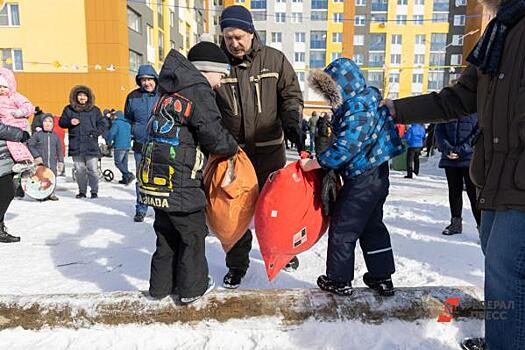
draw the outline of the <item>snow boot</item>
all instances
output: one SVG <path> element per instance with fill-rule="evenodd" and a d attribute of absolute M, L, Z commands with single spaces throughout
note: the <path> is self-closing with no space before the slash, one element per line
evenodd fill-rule
<path fill-rule="evenodd" d="M 487 348 L 484 338 L 465 338 L 461 343 L 461 348 L 465 350 L 486 350 Z"/>
<path fill-rule="evenodd" d="M 289 272 L 295 271 L 298 269 L 299 265 L 299 261 L 297 257 L 295 255 L 290 261 L 283 269 L 284 271 Z"/>
<path fill-rule="evenodd" d="M 143 222 L 146 215 L 146 214 L 141 212 L 137 212 L 134 217 L 134 222 Z"/>
<path fill-rule="evenodd" d="M 246 272 L 238 269 L 232 268 L 230 268 L 228 272 L 224 277 L 223 280 L 223 284 L 224 288 L 231 289 L 235 289 L 239 287 L 241 283 L 243 277 L 245 276 Z"/>
<path fill-rule="evenodd" d="M 86 194 L 82 193 L 79 193 L 74 197 L 78 199 L 86 198 Z"/>
<path fill-rule="evenodd" d="M 91 199 L 97 199 L 98 198 L 98 194 L 95 192 L 91 192 Z"/>
<path fill-rule="evenodd" d="M 368 272 L 364 274 L 363 279 L 364 283 L 370 288 L 378 292 L 382 296 L 394 296 L 394 287 L 391 278 L 380 278 L 382 279 L 372 277 Z"/>
<path fill-rule="evenodd" d="M 194 302 L 211 292 L 214 288 L 215 284 L 214 280 L 212 276 L 208 275 L 208 285 L 206 291 L 201 295 L 193 297 L 181 297 L 180 299 L 181 303 L 185 304 L 189 304 Z"/>
<path fill-rule="evenodd" d="M 132 173 L 126 180 L 124 184 L 127 185 L 131 184 L 135 179 L 135 177 Z"/>
<path fill-rule="evenodd" d="M 462 218 L 460 217 L 453 217 L 451 220 L 451 224 L 446 227 L 441 234 L 445 235 L 449 235 L 460 234 L 462 233 Z"/>
<path fill-rule="evenodd" d="M 351 282 L 340 282 L 334 281 L 329 278 L 325 275 L 320 275 L 317 280 L 317 284 L 319 288 L 325 291 L 337 294 L 343 296 L 348 296 L 352 295 L 353 291 Z"/>
<path fill-rule="evenodd" d="M 17 237 L 9 234 L 3 222 L 1 222 L 0 225 L 0 243 L 13 243 L 18 242 L 20 241 L 20 237 Z"/>

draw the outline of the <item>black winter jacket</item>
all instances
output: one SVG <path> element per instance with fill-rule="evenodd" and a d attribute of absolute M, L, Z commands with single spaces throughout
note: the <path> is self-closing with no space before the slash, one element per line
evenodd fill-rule
<path fill-rule="evenodd" d="M 142 150 L 143 155 L 138 171 L 140 199 L 143 203 L 168 212 L 195 212 L 205 207 L 206 200 L 203 188 L 203 177 L 202 170 L 205 163 L 204 151 L 226 157 L 232 156 L 237 152 L 238 146 L 232 135 L 221 126 L 220 113 L 215 102 L 215 94 L 205 78 L 184 56 L 172 49 L 166 59 L 159 76 L 159 84 L 161 96 L 155 107 L 147 127 L 148 135 Z"/>

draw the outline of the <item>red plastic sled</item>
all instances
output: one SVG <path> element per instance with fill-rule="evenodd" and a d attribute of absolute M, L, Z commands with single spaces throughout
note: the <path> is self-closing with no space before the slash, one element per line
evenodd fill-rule
<path fill-rule="evenodd" d="M 272 281 L 284 266 L 295 256 L 311 248 L 322 236 L 327 228 L 329 220 L 322 215 L 320 193 L 322 182 L 322 177 L 320 171 L 303 172 L 297 161 L 270 175 L 261 192 L 257 204 L 255 214 L 255 228 L 257 237 L 269 280 Z"/>

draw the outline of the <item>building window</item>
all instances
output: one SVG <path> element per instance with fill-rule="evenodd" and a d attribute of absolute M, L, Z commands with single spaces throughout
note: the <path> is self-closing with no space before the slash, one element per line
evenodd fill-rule
<path fill-rule="evenodd" d="M 15 71 L 23 71 L 23 62 L 22 49 L 17 49 L 5 48 L 0 50 L 0 66 Z"/>
<path fill-rule="evenodd" d="M 165 53 L 164 50 L 164 36 L 163 32 L 159 31 L 158 34 L 158 46 L 159 60 L 164 60 Z M 187 45 L 188 47 L 189 49 L 189 45 Z"/>
<path fill-rule="evenodd" d="M 310 36 L 310 49 L 326 49 L 326 31 L 311 31 Z"/>
<path fill-rule="evenodd" d="M 436 12 L 448 12 L 449 10 L 449 0 L 434 0 L 433 5 L 433 11 Z"/>
<path fill-rule="evenodd" d="M 465 6 L 467 5 L 467 0 L 455 0 L 455 3 L 456 7 Z"/>
<path fill-rule="evenodd" d="M 260 30 L 262 31 L 257 31 L 257 33 L 259 36 L 261 42 L 265 45 L 266 43 L 266 31 L 264 30 Z"/>
<path fill-rule="evenodd" d="M 399 83 L 400 79 L 400 74 L 398 73 L 391 73 L 389 77 L 389 82 L 392 83 Z"/>
<path fill-rule="evenodd" d="M 388 0 L 372 0 L 371 3 L 371 8 L 372 12 L 387 12 L 388 8 Z"/>
<path fill-rule="evenodd" d="M 142 55 L 139 53 L 132 50 L 129 50 L 129 68 L 131 72 L 138 72 L 138 69 L 139 67 L 142 63 Z"/>
<path fill-rule="evenodd" d="M 382 86 L 383 84 L 383 72 L 375 72 L 369 71 L 368 74 L 368 80 L 371 86 Z"/>
<path fill-rule="evenodd" d="M 294 23 L 302 23 L 303 21 L 303 14 L 300 12 L 293 12 L 292 15 L 291 22 Z"/>
<path fill-rule="evenodd" d="M 428 79 L 428 89 L 431 90 L 438 91 L 436 90 L 441 90 L 444 86 L 444 72 L 442 71 L 438 71 L 436 72 L 429 72 Z"/>
<path fill-rule="evenodd" d="M 443 66 L 445 65 L 445 61 L 446 55 L 445 53 L 430 53 L 429 61 L 429 65 L 432 66 Z"/>
<path fill-rule="evenodd" d="M 170 40 L 170 49 L 176 49 L 176 43 L 174 41 Z"/>
<path fill-rule="evenodd" d="M 424 5 L 424 0 L 415 0 L 414 3 L 416 5 Z"/>
<path fill-rule="evenodd" d="M 355 55 L 354 53 L 353 61 L 358 65 L 363 65 L 364 63 L 364 58 L 363 54 L 356 53 Z"/>
<path fill-rule="evenodd" d="M 342 53 L 340 52 L 333 52 L 331 57 L 332 59 L 332 61 L 334 61 L 342 57 Z"/>
<path fill-rule="evenodd" d="M 452 45 L 457 46 L 462 46 L 464 41 L 464 35 L 453 35 L 452 41 Z"/>
<path fill-rule="evenodd" d="M 396 35 L 392 35 L 392 39 L 391 43 L 394 45 L 401 45 L 402 43 L 402 35 L 394 34 Z"/>
<path fill-rule="evenodd" d="M 149 25 L 147 25 L 147 45 L 149 46 L 153 46 L 153 27 Z"/>
<path fill-rule="evenodd" d="M 310 54 L 310 67 L 313 68 L 322 68 L 325 66 L 326 62 L 326 51 L 311 51 Z"/>
<path fill-rule="evenodd" d="M 447 33 L 432 33 L 431 36 L 431 46 L 430 50 L 433 51 L 445 51 L 447 37 Z"/>
<path fill-rule="evenodd" d="M 419 34 L 415 36 L 415 44 L 418 45 L 425 45 L 426 41 L 426 36 L 423 34 Z"/>
<path fill-rule="evenodd" d="M 334 3 L 344 3 L 344 0 L 333 0 Z"/>
<path fill-rule="evenodd" d="M 408 3 L 408 1 L 406 0 L 397 0 L 397 5 L 407 5 Z"/>
<path fill-rule="evenodd" d="M 391 54 L 391 64 L 396 65 L 400 65 L 401 63 L 401 54 Z"/>
<path fill-rule="evenodd" d="M 236 3 L 245 3 L 245 0 L 235 0 Z"/>
<path fill-rule="evenodd" d="M 356 15 L 355 18 L 355 26 L 364 26 L 366 22 L 366 17 L 362 15 Z"/>
<path fill-rule="evenodd" d="M 303 3 L 303 0 L 292 0 L 293 3 Z"/>
<path fill-rule="evenodd" d="M 295 52 L 294 55 L 294 61 L 298 63 L 304 63 L 305 61 L 305 52 Z"/>
<path fill-rule="evenodd" d="M 265 10 L 252 10 L 251 13 L 252 13 L 252 17 L 254 21 L 266 21 L 267 19 L 267 11 Z"/>
<path fill-rule="evenodd" d="M 295 32 L 295 42 L 298 43 L 305 43 L 305 32 Z"/>
<path fill-rule="evenodd" d="M 364 35 L 354 35 L 354 39 L 353 42 L 354 46 L 360 46 L 364 45 Z"/>
<path fill-rule="evenodd" d="M 413 74 L 413 77 L 412 82 L 418 84 L 422 84 L 423 82 L 423 74 L 421 73 L 416 73 L 418 74 Z"/>
<path fill-rule="evenodd" d="M 137 13 L 128 7 L 127 9 L 128 23 L 128 28 L 140 33 L 142 25 L 141 24 L 141 16 Z"/>
<path fill-rule="evenodd" d="M 286 3 L 286 0 L 276 0 L 276 3 Z"/>
<path fill-rule="evenodd" d="M 342 43 L 343 39 L 343 33 L 341 32 L 336 32 L 332 33 L 332 42 L 335 43 Z"/>
<path fill-rule="evenodd" d="M 435 23 L 439 23 L 448 22 L 448 14 L 446 13 L 433 13 L 432 18 L 432 22 Z"/>
<path fill-rule="evenodd" d="M 413 15 L 413 23 L 416 25 L 423 25 L 424 21 L 424 19 L 423 15 Z"/>
<path fill-rule="evenodd" d="M 384 53 L 369 53 L 369 63 L 368 63 L 370 67 L 383 67 L 385 63 L 385 57 Z"/>
<path fill-rule="evenodd" d="M 366 0 L 355 0 L 355 6 L 366 6 Z"/>
<path fill-rule="evenodd" d="M 158 24 L 159 27 L 163 28 L 164 10 L 164 5 L 163 7 L 164 1 L 162 0 L 156 0 L 157 4 L 157 8 Z"/>
<path fill-rule="evenodd" d="M 175 12 L 171 10 L 169 11 L 170 19 L 170 27 L 175 27 L 176 21 Z"/>
<path fill-rule="evenodd" d="M 423 65 L 425 60 L 425 55 L 423 54 L 415 54 L 414 57 L 414 64 L 417 65 Z"/>
<path fill-rule="evenodd" d="M 401 25 L 406 25 L 407 23 L 407 16 L 405 15 L 396 15 L 396 24 Z"/>
<path fill-rule="evenodd" d="M 297 72 L 298 79 L 300 82 L 304 82 L 305 80 L 305 72 Z"/>
<path fill-rule="evenodd" d="M 463 55 L 461 54 L 455 54 L 451 55 L 451 65 L 461 65 L 462 63 L 462 59 Z"/>
<path fill-rule="evenodd" d="M 266 9 L 267 7 L 267 1 L 265 0 L 251 0 L 250 4 L 250 8 L 253 9 Z"/>
<path fill-rule="evenodd" d="M 286 14 L 281 12 L 276 12 L 275 15 L 275 22 L 278 23 L 285 23 L 286 18 Z"/>
<path fill-rule="evenodd" d="M 272 32 L 272 36 L 271 34 L 272 39 L 272 43 L 282 43 L 282 33 L 280 32 Z"/>
<path fill-rule="evenodd" d="M 336 23 L 342 23 L 343 21 L 343 13 L 342 13 L 336 12 L 338 13 L 333 13 L 333 22 Z"/>
<path fill-rule="evenodd" d="M 386 43 L 386 34 L 369 34 L 369 51 L 385 51 Z"/>
<path fill-rule="evenodd" d="M 18 4 L 5 4 L 1 11 L 0 12 L 0 26 L 19 26 L 20 24 L 20 19 L 19 8 Z"/>
<path fill-rule="evenodd" d="M 455 15 L 454 18 L 454 26 L 463 26 L 465 25 L 465 21 L 466 17 L 465 15 Z"/>
<path fill-rule="evenodd" d="M 314 9 L 323 9 L 327 10 L 328 8 L 328 0 L 311 0 L 311 8 Z"/>
<path fill-rule="evenodd" d="M 312 11 L 311 14 L 311 18 L 310 16 L 311 21 L 327 21 L 327 11 Z"/>

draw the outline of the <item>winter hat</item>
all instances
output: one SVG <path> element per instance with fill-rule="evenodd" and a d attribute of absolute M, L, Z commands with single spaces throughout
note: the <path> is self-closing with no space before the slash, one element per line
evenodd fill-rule
<path fill-rule="evenodd" d="M 220 23 L 221 31 L 228 27 L 241 29 L 245 31 L 250 33 L 254 33 L 255 29 L 250 11 L 244 7 L 239 5 L 234 5 L 228 7 L 224 9 L 221 15 Z"/>
<path fill-rule="evenodd" d="M 213 43 L 205 41 L 202 41 L 191 48 L 188 54 L 188 59 L 199 71 L 225 73 L 227 76 L 230 72 L 230 67 L 228 59 L 220 47 Z"/>
<path fill-rule="evenodd" d="M 54 118 L 52 114 L 50 113 L 43 113 L 42 119 L 41 120 L 42 124 L 42 128 L 43 128 L 43 124 L 46 119 L 51 119 L 51 120 L 53 123 L 54 126 Z M 48 131 L 50 130 L 45 130 Z"/>

